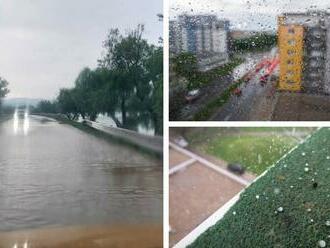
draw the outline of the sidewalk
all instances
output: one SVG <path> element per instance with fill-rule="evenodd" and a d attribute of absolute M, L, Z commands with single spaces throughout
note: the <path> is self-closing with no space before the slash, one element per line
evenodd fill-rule
<path fill-rule="evenodd" d="M 170 219 L 171 232 L 170 233 L 170 245 L 171 247 L 177 243 L 206 219 L 213 213 L 227 202 L 251 182 L 250 181 L 237 176 L 205 159 L 196 154 L 170 143 L 170 148 L 169 152 L 170 160 L 170 176 L 169 181 L 170 187 L 169 191 Z"/>

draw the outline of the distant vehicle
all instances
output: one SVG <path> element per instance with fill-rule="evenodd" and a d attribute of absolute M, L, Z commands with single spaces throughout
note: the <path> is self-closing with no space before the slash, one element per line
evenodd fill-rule
<path fill-rule="evenodd" d="M 228 163 L 227 169 L 232 172 L 236 174 L 241 175 L 245 173 L 245 168 L 241 165 L 237 163 L 230 163 L 229 165 Z"/>
<path fill-rule="evenodd" d="M 263 75 L 260 79 L 260 84 L 263 86 L 267 84 L 269 76 L 270 75 L 267 74 Z"/>
<path fill-rule="evenodd" d="M 186 101 L 189 103 L 190 103 L 197 99 L 200 95 L 200 90 L 198 89 L 190 91 L 189 91 L 185 97 Z"/>
<path fill-rule="evenodd" d="M 19 106 L 15 111 L 15 116 L 16 114 L 17 118 L 25 118 L 28 114 L 28 109 L 24 106 Z"/>

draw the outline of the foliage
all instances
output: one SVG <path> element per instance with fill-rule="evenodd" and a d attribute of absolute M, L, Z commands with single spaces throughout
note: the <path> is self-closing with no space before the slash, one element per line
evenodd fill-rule
<path fill-rule="evenodd" d="M 269 34 L 261 33 L 252 36 L 248 38 L 238 39 L 233 40 L 231 46 L 231 50 L 235 52 L 252 51 L 257 51 L 266 49 L 270 48 L 275 45 L 276 45 L 277 41 L 277 35 L 273 34 L 275 35 Z"/>
<path fill-rule="evenodd" d="M 44 113 L 57 113 L 58 111 L 57 105 L 56 102 L 54 102 L 47 100 L 43 100 L 41 101 L 40 101 L 36 107 L 36 108 L 33 109 L 33 112 Z"/>
<path fill-rule="evenodd" d="M 120 33 L 118 29 L 111 30 L 103 44 L 104 52 L 101 59 L 98 60 L 98 67 L 93 70 L 89 68 L 85 68 L 80 72 L 75 81 L 73 89 L 61 89 L 56 102 L 59 112 L 68 116 L 68 118 L 75 120 L 80 116 L 84 119 L 86 118 L 95 121 L 99 113 L 105 114 L 112 118 L 118 127 L 137 129 L 138 124 L 143 124 L 146 126 L 152 125 L 155 129 L 156 134 L 161 134 L 163 125 L 163 100 L 163 58 L 162 47 L 158 47 L 151 45 L 143 38 L 144 26 L 139 24 L 136 29 L 130 32 L 125 36 Z"/>
<path fill-rule="evenodd" d="M 163 113 L 162 109 L 163 89 L 163 57 L 162 48 L 149 45 L 143 37 L 144 26 L 139 24 L 136 29 L 132 31 L 124 38 L 117 30 L 111 30 L 105 43 L 104 41 L 105 54 L 99 62 L 101 69 L 110 71 L 112 75 L 111 85 L 107 88 L 107 92 L 111 98 L 117 98 L 117 108 L 121 113 L 121 126 L 126 127 L 130 126 L 133 120 L 145 121 L 151 119 L 155 128 L 156 133 L 162 133 L 162 118 Z M 119 120 L 115 116 L 113 108 L 110 112 L 106 111 L 118 124 Z M 149 125 L 146 121 L 145 125 Z"/>
<path fill-rule="evenodd" d="M 58 105 L 60 112 L 61 113 L 66 115 L 70 120 L 74 120 L 78 119 L 79 115 L 79 111 L 75 100 L 75 93 L 74 89 L 61 89 L 59 94 L 57 98 Z"/>
<path fill-rule="evenodd" d="M 186 78 L 190 78 L 191 76 L 191 74 L 196 74 L 198 70 L 197 63 L 197 59 L 195 55 L 191 53 L 187 52 L 184 52 L 171 59 L 173 60 L 172 61 L 172 64 L 175 72 L 180 75 Z"/>
<path fill-rule="evenodd" d="M 184 87 L 182 83 L 181 82 L 179 83 L 174 83 L 169 89 L 169 117 L 170 121 L 172 121 L 179 120 L 181 111 L 184 107 L 186 104 L 185 96 L 187 91 Z"/>
<path fill-rule="evenodd" d="M 0 77 L 0 110 L 1 108 L 1 102 L 2 98 L 3 98 L 9 93 L 8 84 L 9 84 L 8 81 Z"/>
<path fill-rule="evenodd" d="M 206 248 L 225 247 L 231 248 L 252 247 L 319 247 L 319 241 L 324 240 L 328 243 L 329 228 L 328 224 L 329 218 L 329 191 L 330 187 L 329 174 L 329 163 L 330 155 L 328 147 L 330 146 L 330 128 L 322 128 L 291 152 L 275 164 L 264 176 L 260 178 L 240 194 L 240 199 L 228 211 L 223 218 L 201 235 L 190 247 Z"/>
<path fill-rule="evenodd" d="M 273 135 L 262 136 L 254 135 L 245 135 L 243 134 L 239 136 L 223 136 L 214 140 L 206 146 L 206 152 L 212 155 L 222 159 L 230 163 L 238 163 L 245 167 L 248 170 L 256 174 L 262 174 L 267 168 L 278 160 L 296 144 L 296 140 L 287 136 Z"/>
<path fill-rule="evenodd" d="M 211 101 L 204 106 L 203 109 L 196 114 L 195 115 L 193 119 L 196 121 L 208 120 L 212 115 L 215 111 L 217 109 L 222 106 L 228 101 L 232 94 L 232 91 L 240 86 L 240 85 L 245 82 L 241 79 L 235 82 L 222 93 L 219 98 L 217 98 Z"/>
<path fill-rule="evenodd" d="M 188 80 L 187 89 L 191 90 L 202 87 L 202 86 L 207 84 L 213 81 L 214 79 L 228 75 L 232 72 L 234 68 L 243 62 L 243 59 L 233 58 L 230 62 L 218 67 L 208 71 L 204 72 L 199 71 L 197 65 L 197 60 L 196 56 L 190 53 L 181 53 L 172 59 L 172 64 L 174 72 L 180 76 L 184 77 Z"/>

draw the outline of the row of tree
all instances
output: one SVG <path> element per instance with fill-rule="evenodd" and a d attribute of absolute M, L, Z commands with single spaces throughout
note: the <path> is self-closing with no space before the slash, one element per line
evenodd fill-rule
<path fill-rule="evenodd" d="M 149 44 L 143 37 L 144 29 L 143 25 L 139 25 L 136 29 L 130 32 L 126 35 L 122 35 L 118 29 L 111 30 L 103 44 L 104 50 L 102 57 L 98 62 L 98 67 L 93 70 L 89 68 L 84 68 L 80 73 L 74 83 L 74 87 L 61 89 L 58 96 L 55 101 L 41 101 L 35 111 L 39 112 L 58 113 L 64 114 L 69 118 L 75 120 L 80 117 L 89 119 L 94 121 L 100 113 L 111 117 L 118 127 L 134 129 L 139 124 L 152 125 L 155 129 L 155 134 L 161 134 L 163 127 L 163 52 L 162 47 Z"/>
<path fill-rule="evenodd" d="M 9 84 L 8 81 L 3 78 L 0 77 L 0 113 L 1 115 L 2 105 L 2 99 L 9 93 L 8 84 Z"/>
<path fill-rule="evenodd" d="M 277 42 L 277 38 L 278 38 L 276 34 L 260 33 L 259 33 L 247 38 L 238 39 L 234 39 L 229 43 L 230 47 L 231 52 L 238 52 L 242 53 L 252 51 L 258 51 L 267 50 L 271 48 L 272 47 L 276 46 Z"/>

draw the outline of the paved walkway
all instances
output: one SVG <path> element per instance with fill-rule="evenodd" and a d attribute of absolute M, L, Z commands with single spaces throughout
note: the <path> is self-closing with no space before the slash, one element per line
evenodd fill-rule
<path fill-rule="evenodd" d="M 169 152 L 170 160 L 170 177 L 169 181 L 170 187 L 169 191 L 170 211 L 170 224 L 171 228 L 170 237 L 170 245 L 171 247 L 177 243 L 218 209 L 222 206 L 238 193 L 245 187 L 250 184 L 251 180 L 241 177 L 236 176 L 225 169 L 221 166 L 216 165 L 212 162 L 203 158 L 196 154 L 182 148 L 170 142 L 170 148 Z"/>
<path fill-rule="evenodd" d="M 330 121 L 330 97 L 322 95 L 315 95 L 299 93 L 295 93 L 277 92 L 277 100 L 273 114 L 272 119 L 274 121 Z"/>

